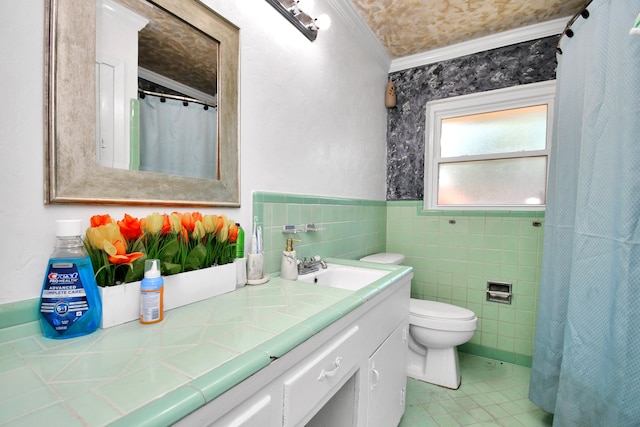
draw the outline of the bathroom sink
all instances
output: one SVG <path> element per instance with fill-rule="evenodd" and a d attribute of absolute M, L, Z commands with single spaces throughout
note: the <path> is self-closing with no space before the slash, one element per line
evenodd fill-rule
<path fill-rule="evenodd" d="M 390 271 L 367 268 L 335 264 L 327 264 L 327 268 L 319 270 L 315 272 L 302 275 L 299 275 L 297 281 L 307 283 L 349 290 L 358 290 L 387 275 Z"/>

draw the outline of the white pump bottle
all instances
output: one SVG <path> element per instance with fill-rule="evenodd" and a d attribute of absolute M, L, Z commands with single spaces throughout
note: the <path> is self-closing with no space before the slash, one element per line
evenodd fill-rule
<path fill-rule="evenodd" d="M 293 247 L 293 243 L 294 239 L 288 238 L 286 241 L 286 247 L 284 251 L 281 264 L 280 277 L 284 279 L 291 280 L 296 280 L 298 277 L 298 261 L 296 257 L 296 253 Z"/>

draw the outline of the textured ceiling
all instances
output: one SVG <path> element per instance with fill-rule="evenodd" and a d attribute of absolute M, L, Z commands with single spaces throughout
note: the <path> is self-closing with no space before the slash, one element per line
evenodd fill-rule
<path fill-rule="evenodd" d="M 139 66 L 152 71 L 213 96 L 217 94 L 217 75 L 218 43 L 207 35 L 162 9 L 147 2 L 138 0 L 116 0 L 126 7 L 149 20 L 149 24 L 139 32 Z"/>
<path fill-rule="evenodd" d="M 585 0 L 357 0 L 351 0 L 392 58 L 398 58 L 425 52 L 490 35 L 559 18 L 570 17 L 579 10 Z"/>

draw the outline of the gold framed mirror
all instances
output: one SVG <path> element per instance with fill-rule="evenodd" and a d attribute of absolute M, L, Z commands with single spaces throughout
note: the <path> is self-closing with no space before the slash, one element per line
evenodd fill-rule
<path fill-rule="evenodd" d="M 218 42 L 217 93 L 218 115 L 218 179 L 195 178 L 170 174 L 99 166 L 96 161 L 96 84 L 96 3 L 71 0 L 47 0 L 46 9 L 45 78 L 45 204 L 66 204 L 71 203 L 100 204 L 203 206 L 240 207 L 239 168 L 239 29 L 197 0 L 154 0 L 148 2 L 165 10 Z"/>

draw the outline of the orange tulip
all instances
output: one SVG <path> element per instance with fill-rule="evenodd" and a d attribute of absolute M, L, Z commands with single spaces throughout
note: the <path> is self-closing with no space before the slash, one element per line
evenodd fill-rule
<path fill-rule="evenodd" d="M 236 242 L 238 235 L 238 228 L 237 224 L 233 223 L 229 226 L 228 235 L 228 240 L 231 244 L 232 243 Z"/>
<path fill-rule="evenodd" d="M 144 255 L 144 252 L 135 252 L 128 254 L 126 252 L 126 244 L 122 240 L 118 240 L 111 243 L 116 249 L 116 254 L 108 257 L 109 261 L 113 264 L 126 264 L 130 263 Z"/>
<path fill-rule="evenodd" d="M 91 217 L 90 222 L 91 227 L 97 227 L 102 225 L 106 225 L 112 223 L 113 221 L 109 214 L 104 214 L 106 215 L 95 215 Z"/>
<path fill-rule="evenodd" d="M 197 221 L 202 221 L 202 217 L 201 213 L 197 212 L 186 212 L 182 214 L 178 213 L 179 212 L 174 212 L 174 214 L 179 215 L 182 226 L 190 233 L 194 232 L 195 225 Z"/>
<path fill-rule="evenodd" d="M 134 240 L 138 238 L 143 234 L 142 230 L 140 220 L 125 213 L 123 220 L 118 221 L 117 223 L 123 236 L 127 239 L 131 239 Z"/>
<path fill-rule="evenodd" d="M 168 214 L 163 214 L 162 218 L 163 220 L 161 234 L 165 235 L 170 232 L 173 231 L 175 232 L 171 219 Z"/>

